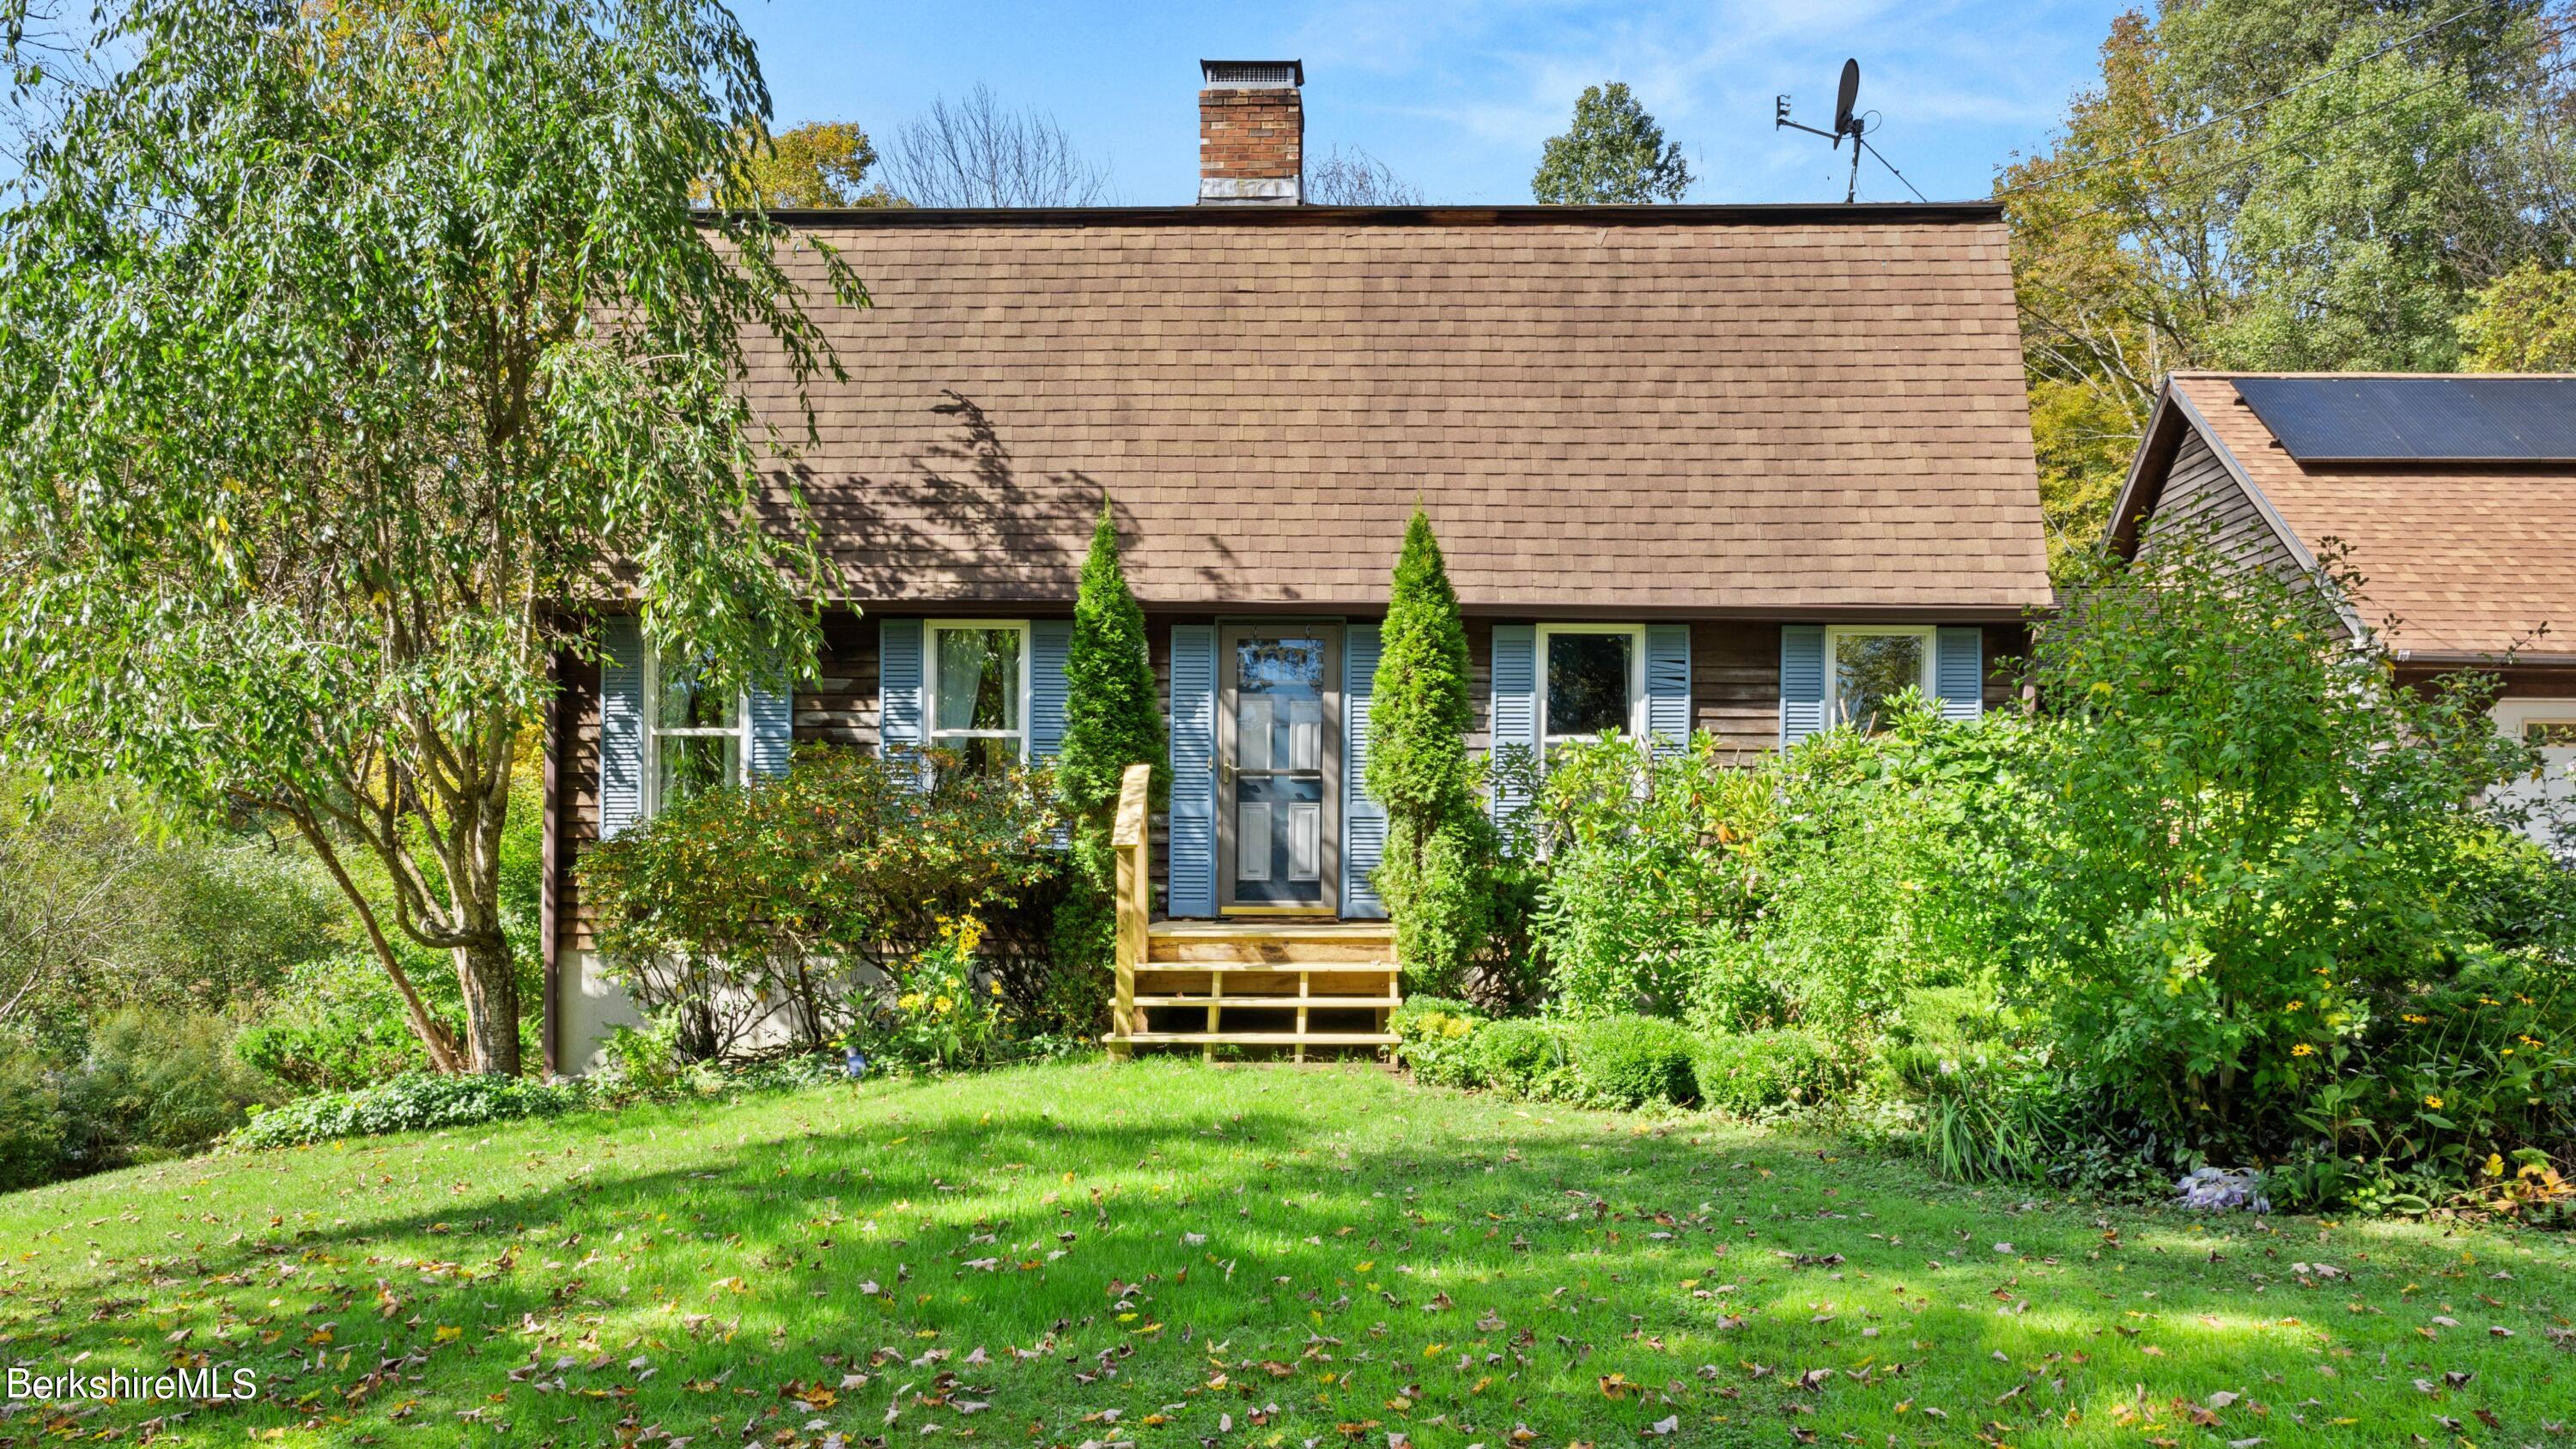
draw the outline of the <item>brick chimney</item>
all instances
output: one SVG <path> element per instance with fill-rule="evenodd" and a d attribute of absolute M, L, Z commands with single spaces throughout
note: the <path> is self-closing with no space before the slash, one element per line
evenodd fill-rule
<path fill-rule="evenodd" d="M 1302 61 L 1202 61 L 1203 87 L 1199 94 L 1202 172 L 1198 201 L 1202 204 L 1296 205 L 1303 200 Z"/>

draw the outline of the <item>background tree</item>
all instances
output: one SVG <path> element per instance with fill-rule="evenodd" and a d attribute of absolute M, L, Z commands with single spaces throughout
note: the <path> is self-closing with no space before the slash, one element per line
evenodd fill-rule
<path fill-rule="evenodd" d="M 1346 153 L 1336 145 L 1320 163 L 1309 170 L 1304 184 L 1306 202 L 1317 205 L 1380 206 L 1422 206 L 1422 192 L 1368 152 L 1355 147 Z"/>
<path fill-rule="evenodd" d="M 901 127 L 888 151 L 884 170 L 888 184 L 910 204 L 928 207 L 1031 207 L 1095 205 L 1109 200 L 1108 172 L 1087 159 L 1050 115 L 1036 109 L 1011 110 L 981 83 L 957 102 L 936 98 L 928 111 Z"/>
<path fill-rule="evenodd" d="M 852 122 L 809 122 L 754 141 L 740 161 L 740 185 L 762 206 L 778 208 L 856 208 L 903 204 L 883 183 L 870 185 L 867 176 L 878 160 L 878 152 L 862 128 Z"/>
<path fill-rule="evenodd" d="M 1372 878 L 1395 925 L 1398 952 L 1414 993 L 1457 995 L 1492 934 L 1488 881 L 1496 845 L 1464 739 L 1473 722 L 1468 649 L 1456 595 L 1430 522 L 1418 506 L 1411 519 L 1392 583 L 1371 699 L 1371 745 L 1364 783 L 1388 814 L 1384 860 Z"/>
<path fill-rule="evenodd" d="M 1677 202 L 1687 192 L 1692 180 L 1678 144 L 1666 142 L 1662 129 L 1623 82 L 1587 87 L 1577 101 L 1569 131 L 1548 140 L 1532 182 L 1533 196 L 1538 202 L 1564 204 Z"/>
<path fill-rule="evenodd" d="M 2461 322 L 2481 289 L 2533 258 L 2563 264 L 2576 240 L 2566 130 L 2571 94 L 2559 44 L 2567 19 L 2540 0 L 2470 5 L 2260 0 L 2226 4 L 2169 2 L 2117 17 L 2103 46 L 2100 83 L 2075 97 L 2050 149 L 2005 168 L 1995 186 L 2010 223 L 2043 502 L 2059 567 L 2094 542 L 2163 377 L 2174 368 L 2418 370 L 2462 366 Z"/>
<path fill-rule="evenodd" d="M 2485 288 L 2460 324 L 2468 367 L 2481 371 L 2576 372 L 2576 267 L 2547 268 L 2528 262 Z"/>
<path fill-rule="evenodd" d="M 1167 735 L 1147 646 L 1143 613 L 1124 576 L 1112 507 L 1105 496 L 1079 585 L 1067 664 L 1066 728 L 1055 766 L 1058 794 L 1071 824 L 1074 881 L 1054 920 L 1054 955 L 1059 968 L 1060 1014 L 1086 1026 L 1106 998 L 1095 987 L 1113 945 L 1115 868 L 1110 835 L 1125 769 L 1140 762 L 1153 766 L 1151 808 L 1163 809 L 1170 787 Z"/>
<path fill-rule="evenodd" d="M 383 0 L 361 6 L 132 0 L 109 14 L 108 46 L 133 58 L 103 86 L 71 97 L 34 146 L 0 232 L 0 746 L 60 772 L 126 772 L 193 804 L 273 811 L 306 839 L 349 899 L 435 1063 L 503 1074 L 518 1070 L 520 1000 L 502 925 L 500 857 L 517 741 L 542 718 L 557 652 L 595 649 L 558 603 L 613 592 L 640 605 L 649 645 L 707 659 L 721 681 L 806 667 L 816 627 L 801 597 L 822 575 L 800 498 L 758 472 L 764 438 L 738 388 L 749 333 L 800 383 L 837 366 L 780 262 L 789 241 L 730 186 L 703 210 L 690 197 L 766 121 L 767 99 L 748 36 L 711 0 L 637 6 L 612 0 Z M 468 1040 L 461 1052 L 432 1021 L 392 946 L 397 935 L 450 954 L 464 995 Z M 827 252 L 819 276 L 848 301 L 864 300 L 854 276 Z M 368 859 L 390 884 L 390 921 L 356 881 Z"/>

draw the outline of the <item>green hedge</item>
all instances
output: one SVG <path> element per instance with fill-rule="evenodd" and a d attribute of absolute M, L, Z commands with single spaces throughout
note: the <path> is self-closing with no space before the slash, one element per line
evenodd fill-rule
<path fill-rule="evenodd" d="M 1781 1030 L 1702 1038 L 1697 1042 L 1693 1065 L 1700 1096 L 1708 1106 L 1739 1116 L 1760 1116 L 1793 1104 L 1813 1104 L 1830 1095 L 1835 1085 L 1833 1059 L 1822 1040 L 1804 1031 Z"/>
<path fill-rule="evenodd" d="M 1699 1100 L 1693 1071 L 1694 1036 L 1678 1023 L 1666 1019 L 1640 1016 L 1616 1016 L 1581 1023 L 1572 1030 L 1570 1043 L 1575 1077 L 1586 1102 L 1629 1109 L 1659 1103 L 1686 1106 Z"/>
<path fill-rule="evenodd" d="M 1539 1097 L 1558 1095 L 1572 1082 L 1566 1029 L 1552 1023 L 1528 1018 L 1494 1022 L 1477 1031 L 1471 1039 L 1467 1065 L 1475 1084 L 1520 1096 Z"/>

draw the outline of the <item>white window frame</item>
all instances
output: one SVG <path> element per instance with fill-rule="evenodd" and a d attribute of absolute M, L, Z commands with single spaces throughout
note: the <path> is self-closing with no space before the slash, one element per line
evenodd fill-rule
<path fill-rule="evenodd" d="M 1018 740 L 1017 759 L 1024 765 L 1030 760 L 1030 728 L 1032 721 L 1031 623 L 1024 619 L 937 619 L 924 621 L 923 660 L 924 693 L 922 715 L 924 744 L 929 748 L 940 748 L 944 742 L 991 738 Z M 944 629 L 990 632 L 1012 629 L 1018 635 L 1018 710 L 1021 722 L 1018 730 L 940 730 L 938 726 L 939 675 L 938 633 Z"/>
<path fill-rule="evenodd" d="M 1840 692 L 1837 685 L 1839 641 L 1847 637 L 1915 636 L 1922 641 L 1922 671 L 1917 685 L 1928 698 L 1937 694 L 1937 673 L 1938 629 L 1935 625 L 1893 624 L 1828 625 L 1825 632 L 1824 688 L 1827 726 L 1836 726 L 1854 723 L 1843 716 Z"/>
<path fill-rule="evenodd" d="M 645 767 L 641 784 L 642 816 L 649 819 L 662 808 L 660 753 L 663 740 L 679 738 L 719 738 L 731 736 L 737 739 L 738 776 L 732 783 L 740 785 L 749 783 L 752 757 L 752 733 L 749 692 L 736 692 L 733 723 L 729 726 L 702 726 L 667 728 L 659 725 L 663 661 L 661 650 L 646 649 L 643 663 Z"/>
<path fill-rule="evenodd" d="M 1631 641 L 1626 738 L 1641 739 L 1648 733 L 1645 647 L 1647 633 L 1643 623 L 1541 623 L 1536 627 L 1536 709 L 1539 752 L 1542 771 L 1551 744 L 1593 737 L 1555 733 L 1548 718 L 1550 640 L 1556 635 L 1623 635 Z"/>

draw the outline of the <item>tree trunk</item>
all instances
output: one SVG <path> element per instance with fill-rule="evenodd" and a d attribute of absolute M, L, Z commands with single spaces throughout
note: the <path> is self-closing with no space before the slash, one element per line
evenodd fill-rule
<path fill-rule="evenodd" d="M 474 939 L 453 949 L 459 980 L 466 1000 L 471 1071 L 479 1074 L 513 1076 L 521 1074 L 521 1059 L 519 1033 L 520 1005 L 514 963 L 496 922 L 478 923 Z"/>
<path fill-rule="evenodd" d="M 372 905 L 346 871 L 320 825 L 308 816 L 295 816 L 298 827 L 358 915 L 377 958 L 402 997 L 412 1030 L 422 1043 L 433 1070 L 443 1075 L 459 1074 L 464 1068 L 451 1034 L 431 1014 L 395 954 Z"/>

